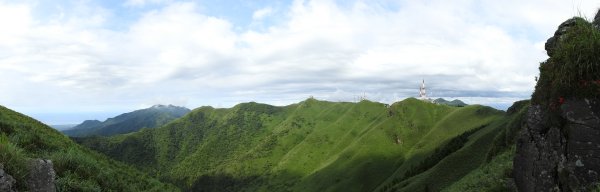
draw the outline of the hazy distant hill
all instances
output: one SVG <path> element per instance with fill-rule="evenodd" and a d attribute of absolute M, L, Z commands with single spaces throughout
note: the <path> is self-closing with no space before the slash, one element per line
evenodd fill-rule
<path fill-rule="evenodd" d="M 442 104 L 452 106 L 459 107 L 463 107 L 468 105 L 462 101 L 457 99 L 450 101 L 448 101 L 442 98 L 439 98 L 433 101 L 433 102 L 437 104 Z"/>
<path fill-rule="evenodd" d="M 74 130 L 78 130 L 89 129 L 103 125 L 102 124 L 102 122 L 98 120 L 86 120 L 80 124 L 73 127 L 71 128 Z"/>
<path fill-rule="evenodd" d="M 162 183 L 131 167 L 119 162 L 109 159 L 105 156 L 81 146 L 75 143 L 66 136 L 34 119 L 1 106 L 0 107 L 0 157 L 2 182 L 0 191 L 11 191 L 7 187 L 11 181 L 7 174 L 13 177 L 16 181 L 13 186 L 17 191 L 37 191 L 41 188 L 28 189 L 26 184 L 31 182 L 29 178 L 41 176 L 28 174 L 33 168 L 29 168 L 31 160 L 39 158 L 51 160 L 56 176 L 54 183 L 57 191 L 179 191 L 173 186 Z"/>
<path fill-rule="evenodd" d="M 411 98 L 388 106 L 381 103 L 366 101 L 356 103 L 320 101 L 312 99 L 284 107 L 255 103 L 243 103 L 228 109 L 217 109 L 210 107 L 202 107 L 194 110 L 189 114 L 162 127 L 111 137 L 78 138 L 78 142 L 104 153 L 118 160 L 129 163 L 169 181 L 189 191 L 258 191 L 263 190 L 290 191 L 421 191 L 425 189 L 437 191 L 451 185 L 465 175 L 483 165 L 505 149 L 499 146 L 497 137 L 504 139 L 505 127 L 517 114 L 507 114 L 489 107 L 474 105 L 463 107 L 454 107 L 424 102 Z"/>
<path fill-rule="evenodd" d="M 63 124 L 59 125 L 48 125 L 51 127 L 60 131 L 70 129 L 78 125 L 76 124 Z"/>
<path fill-rule="evenodd" d="M 103 122 L 96 120 L 87 120 L 71 129 L 62 131 L 65 134 L 71 136 L 78 137 L 96 135 L 108 136 L 112 135 L 128 133 L 137 131 L 143 128 L 154 128 L 170 122 L 175 119 L 180 118 L 191 111 L 187 108 L 170 105 L 156 105 L 149 108 L 139 110 L 119 115 L 113 118 L 110 118 Z"/>

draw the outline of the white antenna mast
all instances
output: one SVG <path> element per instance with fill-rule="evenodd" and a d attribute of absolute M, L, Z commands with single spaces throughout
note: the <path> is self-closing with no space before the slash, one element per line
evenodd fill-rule
<path fill-rule="evenodd" d="M 426 93 L 426 89 L 424 80 L 423 78 L 422 83 L 419 89 L 419 99 L 423 100 L 427 100 L 428 99 Z"/>

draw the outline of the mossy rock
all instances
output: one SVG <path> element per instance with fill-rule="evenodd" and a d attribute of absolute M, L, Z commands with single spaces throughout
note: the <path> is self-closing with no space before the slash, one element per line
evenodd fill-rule
<path fill-rule="evenodd" d="M 550 109 L 557 109 L 562 102 L 567 98 L 600 98 L 600 31 L 589 22 L 581 18 L 576 17 L 567 21 L 561 25 L 553 37 L 549 39 L 546 48 L 551 56 L 547 61 L 541 63 L 540 68 L 540 77 L 537 83 L 535 92 L 532 97 L 532 104 L 539 104 Z"/>

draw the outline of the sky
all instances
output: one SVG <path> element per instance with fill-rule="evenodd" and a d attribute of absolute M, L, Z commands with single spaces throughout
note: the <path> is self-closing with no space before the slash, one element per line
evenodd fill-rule
<path fill-rule="evenodd" d="M 47 124 L 75 124 L 87 119 L 103 120 L 108 117 L 157 104 L 171 104 L 193 108 L 202 106 L 229 107 L 239 103 L 252 101 L 277 105 L 296 103 L 312 96 L 317 99 L 333 101 L 356 101 L 359 96 L 366 96 L 369 100 L 390 103 L 417 96 L 420 82 L 424 79 L 431 97 L 458 98 L 468 103 L 482 104 L 504 109 L 515 101 L 529 98 L 535 85 L 539 63 L 547 59 L 543 45 L 561 23 L 574 15 L 592 19 L 600 5 L 597 0 L 458 0 L 454 1 L 440 0 L 212 0 L 187 1 L 165 0 L 92 1 L 38 0 L 8 1 L 0 0 L 0 104 L 38 119 Z"/>

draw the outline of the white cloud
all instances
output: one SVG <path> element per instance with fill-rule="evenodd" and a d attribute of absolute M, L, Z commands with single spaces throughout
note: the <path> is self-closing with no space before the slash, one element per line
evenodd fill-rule
<path fill-rule="evenodd" d="M 270 7 L 266 7 L 255 11 L 252 16 L 253 19 L 256 20 L 261 20 L 266 17 L 269 16 L 273 13 L 273 9 Z"/>
<path fill-rule="evenodd" d="M 254 21 L 276 16 L 284 20 L 261 30 L 237 30 L 236 24 L 219 17 L 202 14 L 197 3 L 185 3 L 150 1 L 129 1 L 127 6 L 142 6 L 148 3 L 166 4 L 142 14 L 122 30 L 109 28 L 115 13 L 105 9 L 89 6 L 76 14 L 56 14 L 56 18 L 42 20 L 35 15 L 30 4 L 0 4 L 0 90 L 11 90 L 0 95 L 1 104 L 29 110 L 54 110 L 75 111 L 86 107 L 90 110 L 129 109 L 155 102 L 170 102 L 183 103 L 193 108 L 202 105 L 229 106 L 239 102 L 252 100 L 277 104 L 292 103 L 310 96 L 332 100 L 350 100 L 363 93 L 376 100 L 387 102 L 416 95 L 415 86 L 425 77 L 435 95 L 462 98 L 475 97 L 471 101 L 499 102 L 506 103 L 506 98 L 525 98 L 533 89 L 538 63 L 546 58 L 543 44 L 561 22 L 574 15 L 571 2 L 555 0 L 547 1 L 452 1 L 435 0 L 431 1 L 400 1 L 394 10 L 375 2 L 358 1 L 343 6 L 331 1 L 295 1 L 287 11 L 274 11 L 270 6 L 254 11 L 251 16 Z M 590 1 L 582 1 L 583 12 L 590 19 L 600 4 Z"/>
<path fill-rule="evenodd" d="M 170 2 L 172 0 L 127 0 L 124 4 L 127 6 L 138 7 L 143 6 L 149 4 L 158 4 Z"/>
<path fill-rule="evenodd" d="M 31 11 L 27 6 L 23 5 L 4 5 L 0 3 L 0 25 L 3 29 L 0 32 L 0 46 L 8 46 L 16 44 L 20 38 L 21 34 L 24 34 L 30 26 L 32 24 Z"/>

